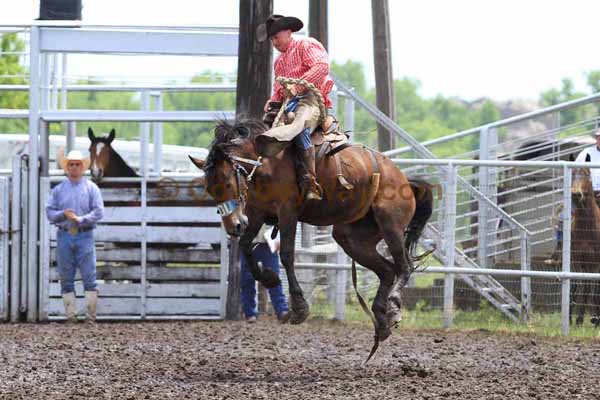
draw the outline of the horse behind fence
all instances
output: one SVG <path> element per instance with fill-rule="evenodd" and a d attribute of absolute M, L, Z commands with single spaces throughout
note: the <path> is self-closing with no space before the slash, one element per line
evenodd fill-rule
<path fill-rule="evenodd" d="M 600 273 L 600 208 L 596 202 L 592 185 L 589 168 L 581 168 L 573 171 L 572 197 L 573 203 L 573 220 L 571 228 L 571 264 L 573 272 Z M 593 314 L 592 321 L 596 327 L 600 325 L 600 283 L 596 281 L 588 283 L 573 280 L 571 288 L 571 310 L 577 309 L 576 325 L 583 323 L 585 313 L 587 308 Z"/>

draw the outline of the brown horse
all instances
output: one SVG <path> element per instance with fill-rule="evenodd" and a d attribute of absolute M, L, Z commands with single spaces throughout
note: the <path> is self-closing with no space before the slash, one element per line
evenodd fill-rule
<path fill-rule="evenodd" d="M 105 177 L 135 177 L 139 176 L 135 172 L 112 147 L 111 144 L 115 138 L 115 131 L 113 128 L 108 135 L 101 137 L 96 137 L 92 129 L 88 127 L 88 136 L 91 142 L 89 149 L 91 163 L 90 168 L 93 181 L 98 181 Z"/>
<path fill-rule="evenodd" d="M 574 210 L 571 231 L 571 254 L 572 270 L 575 272 L 600 273 L 600 209 L 595 199 L 589 168 L 580 168 L 573 171 L 572 196 Z M 577 305 L 578 313 L 575 324 L 579 325 L 583 323 L 585 313 L 588 308 L 591 313 L 595 313 L 591 319 L 595 326 L 600 325 L 600 284 L 596 281 L 586 284 L 572 280 L 571 292 L 571 311 Z M 592 301 L 596 304 L 591 306 Z"/>
<path fill-rule="evenodd" d="M 341 179 L 333 156 L 326 156 L 317 162 L 318 180 L 324 191 L 323 201 L 304 207 L 295 176 L 292 148 L 288 147 L 273 157 L 261 158 L 257 152 L 255 138 L 267 129 L 261 121 L 242 119 L 233 123 L 221 122 L 215 127 L 215 138 L 206 161 L 191 158 L 195 165 L 205 171 L 207 189 L 217 202 L 226 231 L 232 236 L 241 236 L 240 243 L 241 252 L 250 266 L 254 278 L 267 287 L 272 287 L 280 283 L 279 278 L 271 271 L 256 263 L 251 256 L 252 240 L 264 222 L 278 223 L 281 233 L 281 260 L 287 273 L 291 303 L 291 323 L 300 324 L 308 317 L 309 309 L 294 271 L 294 252 L 297 221 L 320 226 L 333 225 L 333 238 L 352 259 L 374 272 L 381 281 L 372 305 L 375 326 L 376 342 L 387 338 L 401 317 L 401 301 L 400 290 L 406 283 L 413 269 L 411 253 L 431 213 L 432 193 L 428 184 L 412 185 L 390 159 L 377 152 L 362 146 L 349 146 L 337 153 L 345 180 Z M 376 247 L 382 238 L 389 247 L 394 262 L 389 261 L 377 252 Z"/>

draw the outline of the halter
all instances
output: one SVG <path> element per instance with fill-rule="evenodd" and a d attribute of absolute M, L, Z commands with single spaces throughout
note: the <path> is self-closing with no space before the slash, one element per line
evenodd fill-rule
<path fill-rule="evenodd" d="M 238 195 L 238 200 L 231 199 L 221 203 L 217 204 L 217 213 L 224 217 L 232 214 L 240 205 L 245 205 L 246 200 L 247 184 L 250 183 L 257 168 L 262 165 L 261 156 L 259 156 L 257 160 L 253 160 L 232 155 L 227 155 L 228 160 L 231 164 L 233 168 L 232 173 L 236 173 L 236 183 Z M 252 165 L 254 166 L 249 173 L 244 166 L 239 163 L 244 163 Z M 242 180 L 244 175 L 246 178 L 246 185 L 243 191 L 242 189 Z M 229 179 L 231 174 L 226 178 Z"/>

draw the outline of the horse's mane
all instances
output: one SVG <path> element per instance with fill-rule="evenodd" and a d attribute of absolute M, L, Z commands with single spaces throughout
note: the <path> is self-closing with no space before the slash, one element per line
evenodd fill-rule
<path fill-rule="evenodd" d="M 207 176 L 214 172 L 214 167 L 218 161 L 226 158 L 224 147 L 219 145 L 230 143 L 233 139 L 244 138 L 254 141 L 255 138 L 267 130 L 267 127 L 261 120 L 244 116 L 242 116 L 231 122 L 224 120 L 218 120 L 214 131 L 215 137 L 210 146 L 210 150 L 205 162 L 204 171 Z"/>

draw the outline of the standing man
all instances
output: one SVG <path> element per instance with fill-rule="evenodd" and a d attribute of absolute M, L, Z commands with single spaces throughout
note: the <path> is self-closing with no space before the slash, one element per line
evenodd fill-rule
<path fill-rule="evenodd" d="M 600 163 L 600 127 L 594 133 L 596 144 L 592 146 L 586 148 L 580 152 L 575 161 L 578 162 L 586 162 L 586 160 L 593 163 Z M 592 168 L 590 171 L 590 175 L 595 196 L 596 201 L 600 207 L 600 169 L 596 168 Z"/>
<path fill-rule="evenodd" d="M 269 38 L 274 48 L 280 52 L 275 61 L 274 66 L 275 81 L 272 95 L 265 105 L 264 112 L 269 112 L 276 108 L 275 104 L 284 101 L 286 93 L 283 86 L 277 81 L 278 77 L 302 79 L 314 85 L 321 92 L 326 108 L 330 108 L 332 103 L 328 95 L 335 84 L 329 75 L 330 66 L 327 52 L 321 43 L 315 39 L 308 37 L 299 39 L 292 37 L 292 32 L 298 32 L 303 26 L 302 21 L 298 18 L 279 15 L 271 15 L 266 22 L 258 27 L 257 37 L 261 42 Z M 298 173 L 300 186 L 302 190 L 305 201 L 310 202 L 322 200 L 322 190 L 316 181 L 315 164 L 315 150 L 311 142 L 310 136 L 317 126 L 321 116 L 316 98 L 301 85 L 292 85 L 288 88 L 293 97 L 290 101 L 290 105 L 297 105 L 295 110 L 290 107 L 289 111 L 295 111 L 295 116 L 292 123 L 288 125 L 271 129 L 259 137 L 259 146 L 265 137 L 272 138 L 276 142 L 266 143 L 261 147 L 264 156 L 273 156 L 283 148 L 291 141 L 296 145 L 304 165 Z"/>
<path fill-rule="evenodd" d="M 87 321 L 92 322 L 96 320 L 97 291 L 96 274 L 96 257 L 93 233 L 96 223 L 104 216 L 103 202 L 100 191 L 96 184 L 82 176 L 89 165 L 89 159 L 85 159 L 79 151 L 73 150 L 68 153 L 67 158 L 58 159 L 68 178 L 53 188 L 46 209 L 48 219 L 58 227 L 57 238 L 57 267 L 59 274 L 62 294 L 67 320 L 71 322 L 77 322 L 74 281 L 77 267 L 79 268 L 85 292 L 86 310 Z"/>

